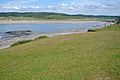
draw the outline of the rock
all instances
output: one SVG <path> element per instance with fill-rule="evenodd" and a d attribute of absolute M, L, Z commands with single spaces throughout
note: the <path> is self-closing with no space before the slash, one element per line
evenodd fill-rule
<path fill-rule="evenodd" d="M 89 30 L 86 32 L 96 32 L 96 30 Z"/>
<path fill-rule="evenodd" d="M 4 33 L 12 35 L 16 36 L 20 36 L 29 35 L 33 32 L 29 30 L 19 30 L 17 31 L 9 31 Z"/>

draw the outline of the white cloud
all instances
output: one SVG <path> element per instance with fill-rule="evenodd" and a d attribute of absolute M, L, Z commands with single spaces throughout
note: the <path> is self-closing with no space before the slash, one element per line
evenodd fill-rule
<path fill-rule="evenodd" d="M 67 4 L 63 3 L 56 5 L 55 4 L 53 9 L 52 5 L 50 5 L 48 10 L 59 12 L 70 13 L 76 13 L 91 14 L 107 14 L 105 13 L 109 14 L 107 13 L 112 14 L 114 14 L 119 12 L 120 14 L 120 6 L 119 6 L 112 4 L 106 4 L 102 3 L 94 4 L 93 3 L 89 4 L 75 3 L 76 2 Z"/>
<path fill-rule="evenodd" d="M 56 6 L 50 5 L 49 4 L 48 8 L 51 9 L 55 7 Z"/>
<path fill-rule="evenodd" d="M 62 7 L 69 6 L 67 4 L 63 3 L 59 5 Z"/>
<path fill-rule="evenodd" d="M 15 9 L 19 9 L 19 7 L 12 7 Z"/>
<path fill-rule="evenodd" d="M 0 4 L 0 12 L 7 11 L 18 11 L 22 12 L 33 11 L 44 11 L 48 12 L 46 11 L 50 12 L 48 11 L 54 12 L 69 13 L 78 13 L 82 14 L 80 13 L 89 14 L 105 14 L 105 13 L 109 14 L 107 13 L 112 14 L 119 13 L 120 15 L 120 7 L 118 3 L 111 3 L 107 1 L 101 2 L 98 3 L 93 1 L 87 0 L 79 0 L 76 2 L 75 2 L 76 0 L 70 3 L 62 3 L 64 2 L 60 3 L 50 4 L 49 5 L 46 3 L 48 5 L 42 5 L 40 2 L 39 6 L 37 3 L 37 5 L 33 4 L 32 6 L 32 2 L 31 4 L 27 4 L 31 2 L 41 1 L 42 0 L 15 0 L 17 1 L 12 1 L 4 4 Z"/>
<path fill-rule="evenodd" d="M 37 9 L 41 7 L 39 6 L 29 6 L 31 7 L 27 7 L 30 8 Z"/>

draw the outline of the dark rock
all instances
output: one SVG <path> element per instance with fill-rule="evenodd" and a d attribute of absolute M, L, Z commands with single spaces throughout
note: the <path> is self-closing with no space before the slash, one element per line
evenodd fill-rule
<path fill-rule="evenodd" d="M 96 30 L 89 30 L 86 32 L 96 32 Z"/>
<path fill-rule="evenodd" d="M 33 31 L 27 30 L 24 31 L 28 32 L 32 32 Z"/>
<path fill-rule="evenodd" d="M 18 31 L 11 31 L 5 32 L 6 34 L 15 35 L 13 36 L 18 36 L 29 35 L 33 32 L 29 30 L 20 30 Z"/>

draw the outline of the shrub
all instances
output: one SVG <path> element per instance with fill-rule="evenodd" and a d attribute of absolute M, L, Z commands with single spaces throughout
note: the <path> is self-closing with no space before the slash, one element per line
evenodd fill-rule
<path fill-rule="evenodd" d="M 11 47 L 18 45 L 24 44 L 29 42 L 33 40 L 22 40 L 24 41 L 19 41 L 11 45 Z"/>
<path fill-rule="evenodd" d="M 23 44 L 33 41 L 31 40 L 22 40 L 24 41 L 19 41 L 11 45 L 11 47 Z M 47 36 L 41 36 L 37 38 L 34 40 L 45 38 L 49 37 Z"/>
<path fill-rule="evenodd" d="M 120 18 L 117 18 L 116 21 L 117 24 L 120 24 Z"/>
<path fill-rule="evenodd" d="M 35 40 L 44 38 L 48 38 L 48 36 L 41 36 L 35 39 Z"/>
<path fill-rule="evenodd" d="M 89 28 L 88 32 L 96 32 L 96 30 L 90 29 Z"/>

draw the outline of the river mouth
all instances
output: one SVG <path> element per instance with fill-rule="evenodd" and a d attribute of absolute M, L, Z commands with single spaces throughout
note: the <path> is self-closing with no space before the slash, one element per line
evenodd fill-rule
<path fill-rule="evenodd" d="M 4 28 L 2 25 L 3 30 L 1 30 L 0 34 L 1 32 L 1 34 L 5 34 L 5 36 L 1 35 L 4 36 L 0 38 L 0 49 L 8 48 L 9 47 L 13 44 L 19 41 L 28 40 L 34 40 L 39 37 L 42 36 L 54 37 L 55 36 L 68 34 L 83 33 L 88 32 L 88 29 L 91 29 L 104 28 L 112 24 L 110 23 L 103 22 L 101 23 L 94 23 L 84 24 L 79 23 L 75 24 L 77 23 L 67 24 L 69 23 L 65 24 L 47 24 L 41 25 L 43 24 L 39 25 L 41 24 L 26 24 L 22 25 L 24 24 L 17 25 L 19 24 L 13 25 L 4 25 Z M 5 33 L 8 32 L 6 33 L 10 33 L 13 32 L 11 33 L 17 32 L 17 33 L 14 34 L 19 34 L 19 32 L 23 31 L 21 32 L 27 31 L 32 33 L 28 35 L 25 35 L 18 36 L 7 34 L 7 37 Z M 24 28 L 27 26 L 29 25 L 29 27 L 28 28 Z M 22 32 L 21 34 L 23 34 Z M 47 25 L 49 26 L 46 26 Z M 17 31 L 18 29 L 18 32 Z"/>
<path fill-rule="evenodd" d="M 1 38 L 16 37 L 13 35 L 11 35 L 4 33 L 10 31 L 25 30 L 29 30 L 33 32 L 31 33 L 35 33 L 50 32 L 57 32 L 64 31 L 73 30 L 84 29 L 88 29 L 93 28 L 97 25 L 103 25 L 107 23 L 105 22 L 98 22 L 94 23 L 65 23 L 51 24 L 3 24 L 5 25 L 1 24 L 0 25 L 0 40 Z"/>

